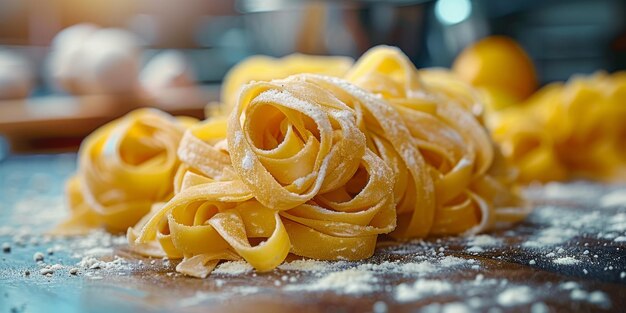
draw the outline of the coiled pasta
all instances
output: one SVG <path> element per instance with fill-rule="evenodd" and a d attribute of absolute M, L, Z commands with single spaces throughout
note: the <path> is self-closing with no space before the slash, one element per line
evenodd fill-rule
<path fill-rule="evenodd" d="M 390 167 L 397 169 L 399 177 L 405 176 L 404 171 L 409 171 L 409 183 L 394 190 L 405 190 L 406 195 L 395 199 L 411 199 L 398 205 L 398 228 L 395 232 L 400 237 L 422 237 L 428 234 L 445 234 L 476 233 L 490 228 L 499 222 L 512 222 L 522 219 L 527 213 L 513 189 L 513 173 L 505 166 L 499 150 L 492 142 L 486 129 L 481 122 L 481 106 L 472 88 L 442 71 L 434 70 L 422 71 L 420 75 L 408 58 L 397 48 L 381 46 L 370 50 L 359 60 L 347 75 L 348 80 L 378 95 L 399 113 L 396 117 L 384 117 L 394 121 L 394 127 L 399 127 L 398 117 L 406 127 L 410 136 L 402 141 L 418 152 L 419 158 L 402 157 L 402 152 L 409 148 L 396 149 L 396 154 L 404 161 Z M 396 131 L 383 138 L 388 141 L 398 140 Z M 416 168 L 421 169 L 423 173 L 416 173 Z"/>
<path fill-rule="evenodd" d="M 195 121 L 190 118 L 176 119 L 163 112 L 152 109 L 139 109 L 103 126 L 88 136 L 81 145 L 78 157 L 78 172 L 67 182 L 66 193 L 71 213 L 68 219 L 55 228 L 54 233 L 61 234 L 75 234 L 84 233 L 94 228 L 103 226 L 113 232 L 125 231 L 150 211 L 151 206 L 155 203 L 169 200 L 173 194 L 172 182 L 179 163 L 176 152 L 185 127 Z"/>
<path fill-rule="evenodd" d="M 224 114 L 228 114 L 235 106 L 241 87 L 252 81 L 268 81 L 274 79 L 278 79 L 285 78 L 291 75 L 302 73 L 312 73 L 338 77 L 342 77 L 350 68 L 353 62 L 351 58 L 347 57 L 333 56 L 316 56 L 300 54 L 293 54 L 282 58 L 276 58 L 265 56 L 253 56 L 246 59 L 234 66 L 227 74 L 223 82 L 221 92 L 221 96 Z"/>
<path fill-rule="evenodd" d="M 565 180 L 575 178 L 588 178 L 606 181 L 622 182 L 626 180 L 626 106 L 624 102 L 626 98 L 626 73 L 621 72 L 610 75 L 601 73 L 588 77 L 575 77 L 566 83 L 554 83 L 543 88 L 524 103 L 492 114 L 491 121 L 494 139 L 500 142 L 507 158 L 520 169 L 520 182 Z"/>
<path fill-rule="evenodd" d="M 172 186 L 174 197 L 152 197 L 150 213 L 145 205 L 142 213 L 148 213 L 126 233 L 131 249 L 141 254 L 182 260 L 176 270 L 195 277 L 206 277 L 221 260 L 244 259 L 259 271 L 269 271 L 278 266 L 290 254 L 324 260 L 360 260 L 373 255 L 379 234 L 389 234 L 397 239 L 420 238 L 431 235 L 472 234 L 494 227 L 497 223 L 519 221 L 526 213 L 512 183 L 514 176 L 483 125 L 481 105 L 471 88 L 442 71 L 430 70 L 419 73 L 405 55 L 395 48 L 380 46 L 367 53 L 341 78 L 315 74 L 299 74 L 278 80 L 249 82 L 242 87 L 225 86 L 224 102 L 228 115 L 217 116 L 192 126 L 179 136 L 176 174 L 159 180 L 161 186 Z M 249 80 L 232 78 L 254 76 L 246 71 L 257 68 L 241 66 L 229 75 L 229 85 Z M 273 61 L 281 67 L 285 61 Z M 235 99 L 232 90 L 239 90 Z"/>
<path fill-rule="evenodd" d="M 281 263 L 289 252 L 302 256 L 330 260 L 341 259 L 356 260 L 366 258 L 373 254 L 378 234 L 391 232 L 395 228 L 396 218 L 392 192 L 392 173 L 383 160 L 366 147 L 365 137 L 356 124 L 356 113 L 313 76 L 301 75 L 282 80 L 249 84 L 242 90 L 238 104 L 229 118 L 226 150 L 222 141 L 210 134 L 216 122 L 212 119 L 189 130 L 185 136 L 193 136 L 194 147 L 182 143 L 179 154 L 184 163 L 179 172 L 179 192 L 170 202 L 159 208 L 137 228 L 129 230 L 129 240 L 136 250 L 146 254 L 185 258 L 176 269 L 193 276 L 205 277 L 220 259 L 243 258 L 260 271 L 271 270 Z M 230 156 L 230 162 L 209 164 L 193 161 L 188 157 L 208 151 Z M 355 96 L 350 101 L 363 101 Z"/>
<path fill-rule="evenodd" d="M 498 222 L 515 222 L 526 215 L 509 183 L 510 174 L 480 121 L 480 107 L 469 87 L 439 72 L 427 72 L 425 82 L 419 79 L 417 71 L 399 50 L 382 46 L 366 54 L 346 76 L 363 89 L 343 79 L 305 73 L 280 80 L 250 83 L 242 89 L 236 106 L 226 121 L 222 118 L 209 120 L 187 131 L 178 153 L 183 163 L 179 171 L 176 196 L 128 233 L 130 245 L 143 254 L 184 258 L 176 270 L 194 276 L 204 277 L 223 259 L 244 259 L 260 271 L 271 270 L 280 264 L 289 252 L 301 256 L 327 260 L 343 259 L 356 260 L 372 256 L 378 234 L 390 233 L 397 238 L 417 238 L 432 235 L 475 233 L 492 227 Z"/>

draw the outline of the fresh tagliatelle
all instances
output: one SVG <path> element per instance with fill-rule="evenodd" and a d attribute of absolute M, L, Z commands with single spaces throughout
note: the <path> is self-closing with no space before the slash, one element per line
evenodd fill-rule
<path fill-rule="evenodd" d="M 395 152 L 391 166 L 403 180 L 396 180 L 396 201 L 401 201 L 397 207 L 398 221 L 396 236 L 405 238 L 422 237 L 429 234 L 447 234 L 476 233 L 490 228 L 499 222 L 512 222 L 521 220 L 527 213 L 513 189 L 514 174 L 507 167 L 498 148 L 493 144 L 486 129 L 481 122 L 481 106 L 472 88 L 442 71 L 432 70 L 422 71 L 420 75 L 408 58 L 397 48 L 381 46 L 371 49 L 359 60 L 347 75 L 349 81 L 381 97 L 395 114 L 389 129 L 399 129 L 394 131 L 385 130 L 381 141 L 391 142 L 395 150 L 381 149 L 386 153 Z M 398 140 L 398 133 L 408 132 L 409 138 L 403 140 L 403 147 L 393 143 Z M 410 149 L 417 151 L 417 157 L 406 155 Z M 389 118 L 385 117 L 377 123 L 383 125 Z M 366 128 L 376 124 L 365 122 Z M 379 134 L 378 130 L 369 133 Z"/>
<path fill-rule="evenodd" d="M 343 79 L 313 74 L 302 74 L 279 80 L 249 83 L 241 90 L 235 107 L 228 117 L 210 119 L 189 129 L 183 137 L 178 152 L 181 164 L 175 179 L 175 196 L 168 202 L 154 207 L 153 211 L 128 232 L 129 243 L 134 251 L 147 255 L 184 259 L 177 266 L 178 271 L 192 276 L 206 277 L 221 260 L 244 259 L 259 271 L 273 270 L 290 254 L 324 260 L 360 260 L 373 254 L 378 235 L 388 233 L 400 239 L 450 234 L 472 234 L 489 229 L 500 222 L 516 222 L 527 214 L 511 185 L 512 176 L 481 122 L 481 110 L 471 88 L 436 71 L 426 72 L 423 80 L 405 55 L 392 47 L 378 47 L 365 54 Z"/>
<path fill-rule="evenodd" d="M 482 106 L 473 89 L 443 71 L 431 70 L 419 72 L 402 52 L 396 48 L 381 46 L 372 49 L 350 68 L 351 61 L 338 58 L 334 67 L 327 59 L 318 59 L 324 65 L 304 62 L 311 57 L 300 56 L 268 61 L 272 65 L 266 74 L 257 73 L 268 66 L 239 66 L 227 76 L 222 99 L 224 115 L 215 116 L 186 129 L 169 118 L 156 124 L 162 126 L 145 132 L 146 125 L 154 125 L 146 110 L 106 126 L 92 134 L 81 147 L 78 175 L 69 182 L 69 199 L 75 214 L 62 228 L 83 229 L 103 224 L 116 230 L 138 223 L 126 231 L 131 250 L 144 255 L 182 259 L 176 268 L 180 273 L 205 278 L 221 260 L 245 260 L 259 271 L 269 271 L 281 264 L 289 254 L 323 260 L 358 260 L 371 257 L 380 234 L 387 234 L 396 239 L 422 238 L 431 235 L 473 234 L 490 229 L 498 224 L 520 221 L 527 213 L 512 183 L 514 176 L 483 125 Z M 322 72 L 326 75 L 299 72 Z"/>
<path fill-rule="evenodd" d="M 624 102 L 626 98 L 626 72 L 611 74 L 599 73 L 589 77 L 575 77 L 566 83 L 555 83 L 544 87 L 524 103 L 491 114 L 490 122 L 492 126 L 494 139 L 500 143 L 506 156 L 520 171 L 519 180 L 526 183 L 534 181 L 543 182 L 576 178 L 594 179 L 603 181 L 622 182 L 626 181 L 626 106 Z"/>
<path fill-rule="evenodd" d="M 152 109 L 139 109 L 103 126 L 88 136 L 81 145 L 79 153 L 78 172 L 67 182 L 66 192 L 71 213 L 69 218 L 56 227 L 53 232 L 57 234 L 81 234 L 102 226 L 110 231 L 115 232 L 125 231 L 128 227 L 132 226 L 150 211 L 153 204 L 169 200 L 173 193 L 172 182 L 179 164 L 176 154 L 179 142 L 187 126 L 195 121 L 190 118 L 175 118 L 163 112 Z"/>
<path fill-rule="evenodd" d="M 393 194 L 393 173 L 383 160 L 367 147 L 365 134 L 358 128 L 356 112 L 324 85 L 328 77 L 303 75 L 270 82 L 259 82 L 246 85 L 242 91 L 237 105 L 229 118 L 225 144 L 215 130 L 215 122 L 210 120 L 189 130 L 179 148 L 179 155 L 183 163 L 178 174 L 177 193 L 172 200 L 160 207 L 128 233 L 130 243 L 136 251 L 150 255 L 184 258 L 176 270 L 194 276 L 205 277 L 220 260 L 243 258 L 259 271 L 271 270 L 283 262 L 288 253 L 317 259 L 332 260 L 338 259 L 357 260 L 367 258 L 373 254 L 378 234 L 391 232 L 397 226 Z M 357 96 L 351 96 L 350 102 L 365 101 Z M 198 155 L 215 155 L 211 158 L 199 159 Z"/>
<path fill-rule="evenodd" d="M 224 79 L 221 90 L 221 96 L 224 114 L 228 114 L 235 106 L 241 87 L 252 81 L 268 81 L 274 79 L 278 79 L 285 78 L 291 75 L 302 73 L 310 73 L 319 74 L 337 77 L 342 77 L 350 68 L 353 62 L 352 58 L 337 56 L 318 56 L 299 54 L 293 54 L 280 58 L 275 58 L 267 56 L 252 56 L 242 61 L 233 67 L 227 74 Z"/>

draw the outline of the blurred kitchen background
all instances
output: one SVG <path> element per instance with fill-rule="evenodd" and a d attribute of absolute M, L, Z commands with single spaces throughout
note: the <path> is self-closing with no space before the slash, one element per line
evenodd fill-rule
<path fill-rule="evenodd" d="M 82 138 L 98 126 L 138 106 L 149 105 L 159 107 L 175 114 L 185 114 L 202 117 L 205 104 L 219 99 L 219 84 L 227 70 L 245 57 L 256 54 L 282 56 L 295 52 L 314 54 L 358 56 L 374 45 L 387 44 L 400 47 L 419 67 L 450 66 L 454 58 L 466 45 L 488 35 L 501 34 L 514 38 L 528 51 L 536 66 L 541 84 L 566 78 L 575 73 L 591 73 L 600 69 L 613 71 L 626 68 L 626 0 L 447 0 L 425 1 L 404 0 L 322 1 L 288 0 L 180 0 L 0 0 L 0 136 L 0 158 L 11 146 L 14 152 L 48 151 L 65 151 L 75 149 Z M 139 53 L 138 65 L 130 61 L 121 69 L 110 69 L 107 59 L 96 49 L 87 56 L 98 60 L 98 67 L 69 74 L 63 72 L 64 66 L 81 61 L 68 52 L 62 61 L 54 60 L 63 39 L 52 41 L 61 30 L 80 23 L 90 23 L 85 27 L 122 28 L 132 33 L 132 38 L 120 33 L 101 35 L 105 51 L 110 45 L 128 47 L 129 53 Z M 127 73 L 151 77 L 141 80 L 143 92 L 138 95 L 123 88 Z M 95 80 L 86 87 L 76 88 L 74 79 L 95 72 L 104 74 L 112 83 Z"/>

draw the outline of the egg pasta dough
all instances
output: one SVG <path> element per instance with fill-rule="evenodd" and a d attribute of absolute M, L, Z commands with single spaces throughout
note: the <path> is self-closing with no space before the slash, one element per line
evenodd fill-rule
<path fill-rule="evenodd" d="M 542 182 L 580 178 L 584 178 L 612 182 L 626 182 L 626 106 L 624 102 L 626 98 L 626 72 L 619 72 L 610 75 L 601 73 L 586 77 L 575 77 L 566 83 L 554 83 L 543 88 L 522 104 L 492 113 L 491 121 L 494 139 L 501 143 L 505 154 L 520 170 L 520 181 L 526 183 L 534 181 Z"/>
<path fill-rule="evenodd" d="M 221 260 L 245 260 L 259 271 L 270 271 L 282 263 L 289 254 L 323 260 L 358 260 L 371 257 L 380 234 L 387 234 L 399 240 L 437 235 L 473 234 L 492 228 L 498 224 L 519 221 L 528 213 L 515 191 L 514 176 L 483 125 L 482 107 L 472 88 L 444 72 L 433 70 L 419 72 L 402 52 L 396 48 L 381 46 L 372 49 L 339 77 L 305 73 L 268 81 L 254 81 L 235 88 L 240 76 L 255 76 L 239 67 L 237 75 L 228 75 L 223 85 L 238 91 L 236 100 L 224 100 L 224 113 L 189 127 L 180 138 L 177 153 L 177 171 L 171 180 L 161 182 L 172 185 L 172 198 L 152 202 L 151 209 L 127 234 L 131 249 L 145 255 L 181 259 L 176 271 L 197 277 L 206 277 Z M 279 64 L 288 60 L 272 60 Z"/>
<path fill-rule="evenodd" d="M 481 122 L 479 106 L 471 88 L 449 76 L 434 71 L 421 80 L 415 68 L 399 50 L 381 46 L 366 54 L 348 73 L 345 80 L 322 75 L 302 74 L 280 80 L 250 83 L 242 89 L 237 104 L 226 121 L 219 118 L 206 121 L 188 130 L 178 153 L 183 163 L 177 175 L 177 193 L 171 201 L 157 208 L 128 234 L 130 244 L 140 253 L 183 259 L 176 270 L 194 276 L 204 277 L 223 259 L 244 259 L 260 271 L 271 270 L 280 264 L 288 253 L 323 260 L 357 260 L 372 256 L 378 235 L 386 233 L 401 239 L 449 234 L 476 233 L 492 227 L 498 222 L 515 222 L 528 213 L 522 208 L 510 182 L 511 175 Z M 188 156 L 206 155 L 202 160 Z"/>
<path fill-rule="evenodd" d="M 125 231 L 129 227 L 134 225 L 149 212 L 153 204 L 169 200 L 173 193 L 172 182 L 180 162 L 176 155 L 178 145 L 186 127 L 196 122 L 191 118 L 175 118 L 163 112 L 152 109 L 139 109 L 101 127 L 87 137 L 81 145 L 78 155 L 78 172 L 66 183 L 66 194 L 71 211 L 70 217 L 52 231 L 56 234 L 83 234 L 95 228 L 103 227 L 113 232 Z"/>

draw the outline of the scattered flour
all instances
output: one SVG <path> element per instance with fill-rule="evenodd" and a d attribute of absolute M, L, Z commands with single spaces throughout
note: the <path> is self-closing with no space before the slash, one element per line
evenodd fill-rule
<path fill-rule="evenodd" d="M 444 248 L 432 251 L 436 257 L 420 258 L 407 262 L 384 262 L 377 264 L 304 260 L 294 261 L 280 265 L 279 270 L 324 273 L 309 283 L 305 275 L 298 276 L 299 280 L 286 276 L 279 283 L 286 289 L 312 291 L 328 290 L 348 294 L 364 294 L 382 289 L 392 291 L 396 300 L 401 302 L 418 300 L 428 296 L 449 293 L 459 288 L 455 287 L 458 282 L 420 277 L 454 267 L 475 264 L 475 260 L 443 256 Z M 556 210 L 535 213 L 544 227 L 542 231 L 533 234 L 523 246 L 533 248 L 543 248 L 561 244 L 571 240 L 589 229 L 603 231 L 605 235 L 597 237 L 621 243 L 626 241 L 626 224 L 626 212 L 617 213 L 607 220 L 596 211 L 583 214 L 563 214 L 566 208 L 552 207 Z M 125 237 L 111 235 L 100 230 L 74 240 L 62 248 L 80 258 L 77 267 L 68 267 L 69 274 L 83 272 L 92 279 L 101 279 L 101 276 L 92 276 L 99 269 L 128 269 L 126 261 L 116 256 L 112 261 L 102 261 L 95 257 L 107 256 L 113 257 L 115 245 L 126 245 Z M 497 304 L 504 306 L 513 306 L 532 303 L 530 311 L 534 313 L 549 312 L 547 305 L 541 302 L 544 289 L 535 290 L 535 286 L 508 286 L 506 280 L 490 280 L 479 274 L 471 283 L 481 286 L 498 286 L 495 292 Z M 559 285 L 560 293 L 568 295 L 572 300 L 589 302 L 602 307 L 610 307 L 612 301 L 607 294 L 601 291 L 587 291 L 575 282 L 567 282 Z M 433 308 L 432 312 L 471 312 L 473 308 L 479 308 L 480 301 L 488 300 L 475 295 L 464 303 L 432 304 L 422 309 Z M 45 237 L 34 238 L 27 231 L 6 227 L 0 227 L 0 235 L 14 236 L 15 249 L 27 243 L 34 245 L 47 242 Z M 470 252 L 480 251 L 485 247 L 497 246 L 502 243 L 502 239 L 486 235 L 469 237 L 467 243 Z M 246 262 L 224 262 L 213 272 L 234 275 L 246 273 L 253 270 Z M 395 286 L 383 285 L 377 276 L 386 273 L 403 273 L 417 280 Z M 600 198 L 601 207 L 615 207 L 626 206 L 626 192 L 617 191 Z M 565 256 L 554 247 L 541 254 L 549 252 L 550 257 L 560 257 L 552 261 L 556 264 L 569 265 L 581 262 L 573 257 Z M 554 185 L 546 189 L 557 198 L 570 200 L 573 192 L 564 186 Z M 232 287 L 225 284 L 224 288 L 236 293 L 245 295 L 262 292 L 263 288 L 252 286 Z M 47 265 L 40 263 L 40 272 L 47 277 L 65 268 L 61 264 Z M 386 312 L 386 303 L 378 301 L 373 308 L 375 312 Z M 242 161 L 242 167 L 252 167 L 253 156 L 246 155 Z M 580 199 L 597 192 L 592 191 L 574 195 Z M 626 279 L 626 272 L 618 268 L 619 278 Z M 219 280 L 215 286 L 224 286 L 224 280 Z M 288 284 L 303 280 L 302 284 Z M 574 189 L 584 191 L 583 187 Z"/>
<path fill-rule="evenodd" d="M 611 301 L 607 295 L 607 294 L 601 291 L 596 291 L 588 292 L 582 289 L 577 289 L 572 290 L 570 294 L 570 299 L 577 301 L 586 301 L 604 308 L 609 308 L 611 305 Z"/>
<path fill-rule="evenodd" d="M 429 304 L 420 310 L 421 313 L 470 313 L 475 311 L 471 309 L 472 308 L 461 302 L 452 302 L 444 304 L 437 303 Z"/>
<path fill-rule="evenodd" d="M 584 290 L 576 288 L 577 289 L 573 289 L 570 294 L 570 298 L 573 300 L 581 301 L 586 299 L 588 295 L 588 293 Z"/>
<path fill-rule="evenodd" d="M 580 287 L 581 286 L 577 283 L 572 281 L 568 281 L 568 282 L 561 283 L 559 286 L 559 288 L 566 290 L 570 290 L 575 289 Z"/>
<path fill-rule="evenodd" d="M 405 274 L 409 275 L 414 274 L 420 275 L 432 273 L 437 271 L 438 269 L 435 265 L 435 263 L 427 261 L 403 263 L 399 262 L 389 262 L 387 261 L 380 264 L 362 264 L 358 266 L 358 269 L 367 270 L 384 273 L 394 273 Z"/>
<path fill-rule="evenodd" d="M 2 245 L 2 251 L 5 253 L 9 253 L 11 251 L 11 247 L 10 243 L 6 242 L 5 241 Z"/>
<path fill-rule="evenodd" d="M 254 157 L 252 153 L 253 152 L 247 151 L 241 162 L 242 162 L 241 165 L 244 170 L 252 170 L 252 169 L 254 165 Z"/>
<path fill-rule="evenodd" d="M 235 145 L 239 145 L 243 139 L 243 133 L 240 131 L 236 131 L 234 135 L 234 141 Z"/>
<path fill-rule="evenodd" d="M 533 303 L 530 310 L 530 313 L 549 313 L 550 311 L 549 307 L 544 303 L 542 302 L 536 302 L 538 303 Z"/>
<path fill-rule="evenodd" d="M 183 298 L 178 301 L 178 306 L 183 307 L 196 306 L 210 300 L 214 298 L 214 295 L 210 293 L 197 291 L 193 296 Z"/>
<path fill-rule="evenodd" d="M 458 266 L 463 264 L 474 263 L 473 260 L 469 260 L 457 257 L 451 256 L 446 256 L 439 261 L 439 264 L 445 267 L 451 267 Z"/>
<path fill-rule="evenodd" d="M 443 305 L 441 311 L 441 313 L 469 313 L 473 312 L 473 310 L 465 304 L 460 302 L 451 302 L 453 303 L 448 303 Z"/>
<path fill-rule="evenodd" d="M 304 177 L 300 177 L 294 180 L 293 183 L 297 188 L 302 188 L 302 187 L 306 181 L 307 176 L 302 176 Z"/>
<path fill-rule="evenodd" d="M 316 272 L 322 272 L 327 271 L 333 268 L 337 267 L 337 263 L 343 263 L 339 262 L 331 263 L 332 262 L 314 260 L 310 259 L 311 260 L 297 260 L 281 264 L 278 268 L 282 270 L 291 271 Z"/>
<path fill-rule="evenodd" d="M 408 262 L 390 261 L 385 261 L 379 264 L 373 263 L 368 263 L 360 264 L 352 268 L 360 271 L 364 271 L 379 274 L 393 273 L 405 275 L 420 276 L 436 273 L 440 271 L 474 263 L 474 260 L 469 260 L 451 256 L 447 256 L 438 259 L 430 260 Z M 333 262 L 313 260 L 297 260 L 281 264 L 277 269 L 288 271 L 315 272 L 319 274 L 330 272 L 336 272 L 350 266 L 348 262 L 342 261 Z"/>
<path fill-rule="evenodd" d="M 33 254 L 33 260 L 36 262 L 43 261 L 44 259 L 44 254 L 40 252 L 37 252 Z"/>
<path fill-rule="evenodd" d="M 54 271 L 48 268 L 44 268 L 40 269 L 40 271 L 41 276 L 42 275 L 49 276 L 53 274 L 54 272 Z"/>
<path fill-rule="evenodd" d="M 64 267 L 60 264 L 56 264 L 52 265 L 44 265 L 43 268 L 40 269 L 40 274 L 49 277 L 56 272 L 63 269 Z"/>
<path fill-rule="evenodd" d="M 373 312 L 374 313 L 384 313 L 388 312 L 388 307 L 386 303 L 382 301 L 379 301 L 375 302 L 372 308 Z"/>
<path fill-rule="evenodd" d="M 516 286 L 508 288 L 502 292 L 497 296 L 497 303 L 504 307 L 520 305 L 532 302 L 534 298 L 533 292 L 531 288 L 527 286 Z"/>
<path fill-rule="evenodd" d="M 614 237 L 614 242 L 626 242 L 626 236 L 619 236 L 615 238 Z"/>
<path fill-rule="evenodd" d="M 431 273 L 437 271 L 437 267 L 433 263 L 426 261 L 421 261 L 423 262 L 413 263 L 408 263 L 400 265 L 400 272 L 404 273 L 419 274 Z"/>
<path fill-rule="evenodd" d="M 622 232 L 626 232 L 626 213 L 620 213 L 616 214 L 610 219 L 608 229 L 610 231 Z"/>
<path fill-rule="evenodd" d="M 261 288 L 254 286 L 240 286 L 232 289 L 233 292 L 243 295 L 247 295 L 259 293 L 261 290 Z"/>
<path fill-rule="evenodd" d="M 84 256 L 100 256 L 109 255 L 113 254 L 113 249 L 110 247 L 97 247 L 86 250 L 84 253 Z"/>
<path fill-rule="evenodd" d="M 248 262 L 244 261 L 232 261 L 228 262 L 223 262 L 212 272 L 217 274 L 236 275 L 244 274 L 253 270 L 253 268 Z"/>
<path fill-rule="evenodd" d="M 594 291 L 589 294 L 587 300 L 590 302 L 594 304 L 598 305 L 602 307 L 607 308 L 611 307 L 611 302 L 607 294 L 601 291 Z"/>
<path fill-rule="evenodd" d="M 574 265 L 580 263 L 580 260 L 578 260 L 572 257 L 568 256 L 559 258 L 553 260 L 553 263 L 561 265 Z"/>
<path fill-rule="evenodd" d="M 85 256 L 75 265 L 85 269 L 95 270 L 99 269 L 112 270 L 128 270 L 130 267 L 126 260 L 118 256 L 114 256 L 113 260 L 109 261 L 103 261 L 95 258 L 91 256 Z"/>
<path fill-rule="evenodd" d="M 467 244 L 471 246 L 482 247 L 495 246 L 501 243 L 502 242 L 501 240 L 489 235 L 478 235 L 476 236 L 470 237 L 469 240 Z"/>
<path fill-rule="evenodd" d="M 482 247 L 478 246 L 473 246 L 471 247 L 466 249 L 467 252 L 473 253 L 477 253 L 484 252 L 484 249 Z"/>
<path fill-rule="evenodd" d="M 622 190 L 617 190 L 605 195 L 601 198 L 600 199 L 600 206 L 603 207 L 622 206 L 626 206 L 626 191 Z"/>
<path fill-rule="evenodd" d="M 89 253 L 94 252 L 94 255 L 106 251 L 111 255 L 113 246 L 127 246 L 127 241 L 126 236 L 115 236 L 102 230 L 91 231 L 88 235 L 79 238 L 79 239 L 71 242 L 71 250 L 75 251 L 75 257 L 82 257 Z"/>
<path fill-rule="evenodd" d="M 344 294 L 360 294 L 371 293 L 378 289 L 376 285 L 378 279 L 369 271 L 352 268 L 345 270 L 331 273 L 309 284 L 303 285 L 289 285 L 285 287 L 285 290 L 294 291 L 323 291 L 330 290 Z"/>
<path fill-rule="evenodd" d="M 395 299 L 400 302 L 406 302 L 418 300 L 428 295 L 436 295 L 449 292 L 453 290 L 453 286 L 450 282 L 439 280 L 419 279 L 411 284 L 407 283 L 403 283 L 397 286 L 395 290 Z"/>
<path fill-rule="evenodd" d="M 350 263 L 343 261 L 333 262 L 310 260 L 297 260 L 279 265 L 279 270 L 292 271 L 315 272 L 321 277 L 315 281 L 298 284 L 290 284 L 285 286 L 285 290 L 296 291 L 319 291 L 330 290 L 344 294 L 360 294 L 369 293 L 380 289 L 376 275 L 384 275 L 392 273 L 416 277 L 427 275 L 456 267 L 475 263 L 475 261 L 451 256 L 447 256 L 429 260 L 417 260 L 412 262 L 386 261 L 378 264 L 372 263 L 358 264 L 346 269 Z M 453 288 L 450 283 L 444 281 L 420 279 L 411 284 L 400 284 L 395 292 L 400 301 L 409 301 L 415 297 L 422 297 L 423 295 L 441 292 Z M 285 275 L 282 281 L 296 282 Z M 413 290 L 415 295 L 409 296 Z"/>
<path fill-rule="evenodd" d="M 548 246 L 552 246 L 556 245 L 561 244 L 575 237 L 579 233 L 574 230 L 561 227 L 557 226 L 553 226 L 542 230 L 536 235 L 530 238 L 530 240 L 523 243 L 523 247 L 534 248 L 543 248 Z"/>
<path fill-rule="evenodd" d="M 591 188 L 587 184 L 565 183 L 552 182 L 545 185 L 542 191 L 544 197 L 549 199 L 578 200 L 592 199 L 597 196 L 599 192 L 597 189 Z"/>
<path fill-rule="evenodd" d="M 447 256 L 438 259 L 409 262 L 392 262 L 386 261 L 379 264 L 370 264 L 368 263 L 359 265 L 358 268 L 361 269 L 384 273 L 396 273 L 408 275 L 424 275 L 436 273 L 445 270 L 465 265 L 473 264 L 475 260 L 462 258 L 451 256 Z"/>
<path fill-rule="evenodd" d="M 63 267 L 62 265 L 57 263 L 58 264 L 50 265 L 49 265 L 48 269 L 49 268 L 54 271 L 56 271 L 64 268 Z"/>

